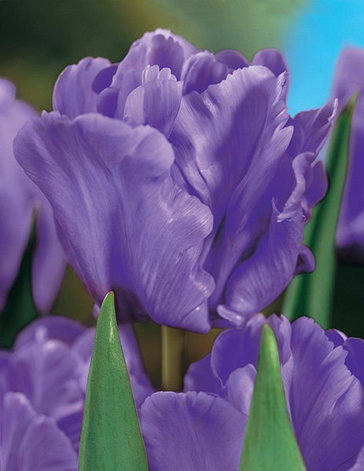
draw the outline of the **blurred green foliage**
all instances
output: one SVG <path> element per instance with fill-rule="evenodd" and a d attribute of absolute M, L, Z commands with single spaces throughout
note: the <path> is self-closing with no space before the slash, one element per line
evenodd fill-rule
<path fill-rule="evenodd" d="M 160 16 L 147 0 L 136 0 L 132 2 L 111 0 L 0 0 L 0 42 L 1 46 L 0 65 L 0 76 L 5 76 L 15 82 L 18 87 L 20 96 L 40 108 L 50 109 L 53 84 L 62 69 L 70 63 L 74 63 L 86 56 L 104 56 L 115 62 L 123 57 L 131 43 L 146 30 L 156 28 L 160 23 Z"/>
<path fill-rule="evenodd" d="M 52 88 L 55 80 L 62 69 L 86 56 L 103 56 L 117 62 L 124 56 L 132 42 L 146 31 L 162 26 L 184 36 L 199 47 L 214 50 L 225 48 L 239 49 L 248 57 L 262 47 L 279 47 L 287 28 L 294 17 L 309 0 L 135 0 L 131 1 L 121 0 L 0 0 L 0 76 L 9 78 L 16 83 L 20 96 L 40 109 L 50 109 Z"/>
<path fill-rule="evenodd" d="M 182 0 L 154 0 L 156 4 L 162 5 L 170 13 L 177 23 L 176 32 L 193 40 L 199 47 L 215 51 L 226 48 L 238 49 L 250 59 L 258 49 L 270 47 L 281 47 L 284 39 L 295 19 L 302 11 L 303 6 L 310 4 L 310 0 Z"/>

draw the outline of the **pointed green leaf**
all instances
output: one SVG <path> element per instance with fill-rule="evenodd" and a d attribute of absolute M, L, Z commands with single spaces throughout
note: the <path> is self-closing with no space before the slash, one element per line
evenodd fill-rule
<path fill-rule="evenodd" d="M 305 231 L 304 244 L 311 248 L 316 260 L 316 267 L 314 272 L 301 274 L 292 281 L 285 294 L 282 312 L 292 320 L 304 315 L 312 317 L 324 328 L 330 327 L 331 319 L 333 293 L 336 268 L 335 246 L 336 228 L 345 180 L 349 154 L 349 146 L 351 122 L 356 100 L 356 95 L 350 102 L 337 119 L 332 136 L 326 163 L 329 180 L 329 190 L 323 201 L 314 209 L 312 219 L 308 224 Z"/>
<path fill-rule="evenodd" d="M 126 365 L 119 338 L 119 334 L 115 315 L 114 296 L 111 291 L 105 298 L 98 317 L 93 353 L 89 373 L 81 437 L 79 457 L 79 471 L 142 471 L 148 469 L 147 460 Z"/>
<path fill-rule="evenodd" d="M 273 331 L 268 325 L 264 325 L 261 340 L 258 367 L 248 421 L 245 433 L 243 448 L 239 471 L 302 471 L 306 470 L 287 411 L 285 395 L 282 382 L 278 346 Z"/>
<path fill-rule="evenodd" d="M 28 243 L 24 253 L 17 277 L 8 295 L 5 307 L 0 315 L 0 348 L 11 348 L 19 332 L 38 316 L 34 304 L 32 291 L 31 278 L 32 259 L 35 245 L 35 232 L 33 224 L 30 234 Z"/>

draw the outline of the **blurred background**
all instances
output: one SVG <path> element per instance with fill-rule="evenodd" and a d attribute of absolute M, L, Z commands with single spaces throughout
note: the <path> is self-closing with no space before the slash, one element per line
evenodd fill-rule
<path fill-rule="evenodd" d="M 18 88 L 18 95 L 38 109 L 50 109 L 54 81 L 65 66 L 78 61 L 85 56 L 103 56 L 118 62 L 125 54 L 131 43 L 146 31 L 160 27 L 170 29 L 186 38 L 200 48 L 215 51 L 226 48 L 238 49 L 249 59 L 260 49 L 268 47 L 281 48 L 285 53 L 291 74 L 289 108 L 291 113 L 320 106 L 328 97 L 335 63 L 339 51 L 346 45 L 364 46 L 364 0 L 135 0 L 131 1 L 117 0 L 0 0 L 0 76 L 12 80 Z M 351 335 L 364 336 L 364 268 L 341 263 L 337 275 L 335 294 L 334 325 Z M 73 272 L 68 269 L 58 298 L 53 309 L 54 313 L 71 316 L 89 324 L 93 323 L 91 299 Z M 158 326 L 137 326 L 147 367 L 157 385 L 160 380 L 159 374 L 160 354 L 160 332 Z M 216 333 L 212 332 L 207 338 L 200 339 L 196 350 L 195 334 L 186 335 L 186 364 L 206 354 Z"/>

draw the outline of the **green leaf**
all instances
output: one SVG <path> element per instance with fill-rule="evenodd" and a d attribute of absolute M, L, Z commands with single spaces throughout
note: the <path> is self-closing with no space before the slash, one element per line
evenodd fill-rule
<path fill-rule="evenodd" d="M 88 380 L 79 454 L 79 471 L 139 471 L 148 470 L 147 460 L 141 433 L 127 369 L 119 337 L 115 314 L 114 295 L 111 291 L 105 298 L 98 317 L 95 340 Z"/>
<path fill-rule="evenodd" d="M 259 361 L 247 426 L 245 433 L 243 448 L 239 471 L 302 471 L 306 470 L 287 411 L 285 395 L 282 383 L 278 347 L 273 331 L 268 325 L 264 325 L 260 345 Z"/>
<path fill-rule="evenodd" d="M 33 224 L 30 234 L 28 243 L 24 253 L 17 277 L 8 295 L 6 304 L 0 316 L 0 348 L 11 348 L 19 332 L 38 316 L 33 300 L 31 281 L 31 274 L 32 260 L 35 244 L 35 232 Z"/>
<path fill-rule="evenodd" d="M 329 179 L 329 190 L 323 201 L 314 209 L 312 219 L 308 224 L 305 231 L 304 244 L 311 248 L 316 260 L 316 267 L 314 272 L 301 274 L 292 281 L 285 294 L 282 312 L 292 320 L 304 315 L 312 317 L 324 328 L 330 327 L 331 321 L 332 305 L 336 268 L 335 243 L 337 223 L 345 180 L 349 154 L 349 148 L 350 132 L 352 117 L 356 102 L 355 95 L 337 119 L 333 132 L 326 162 L 327 171 Z"/>

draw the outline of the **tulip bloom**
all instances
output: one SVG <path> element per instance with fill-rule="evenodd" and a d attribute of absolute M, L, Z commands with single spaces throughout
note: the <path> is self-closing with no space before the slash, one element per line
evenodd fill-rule
<path fill-rule="evenodd" d="M 358 92 L 358 98 L 352 122 L 350 141 L 350 157 L 347 178 L 342 201 L 338 225 L 336 242 L 339 254 L 344 258 L 353 262 L 364 262 L 364 191 L 363 187 L 364 169 L 363 160 L 364 138 L 364 50 L 348 47 L 342 51 L 337 63 L 332 90 L 332 96 L 337 96 L 340 110 L 345 106 L 354 93 Z"/>
<path fill-rule="evenodd" d="M 65 470 L 77 470 L 77 460 L 87 379 L 93 344 L 95 329 L 83 327 L 77 323 L 65 318 L 49 316 L 34 322 L 19 335 L 13 352 L 0 351 L 0 458 L 4 471 L 33 470 L 48 471 Z M 121 340 L 137 406 L 143 402 L 146 396 L 154 392 L 144 373 L 135 339 L 129 326 L 124 326 L 120 334 Z"/>
<path fill-rule="evenodd" d="M 303 228 L 313 205 L 325 194 L 326 182 L 322 166 L 315 159 L 329 130 L 334 112 L 331 103 L 321 109 L 300 113 L 292 120 L 285 109 L 289 75 L 279 51 L 267 50 L 257 53 L 251 65 L 239 52 L 226 50 L 214 55 L 207 51 L 199 51 L 183 39 L 163 30 L 146 34 L 132 45 L 126 57 L 119 64 L 110 64 L 105 58 L 87 59 L 65 69 L 56 83 L 53 99 L 54 111 L 35 119 L 20 132 L 15 143 L 16 157 L 28 175 L 41 189 L 52 205 L 60 239 L 69 260 L 99 305 L 108 291 L 114 290 L 122 321 L 149 316 L 158 323 L 204 332 L 214 325 L 241 325 L 247 316 L 263 309 L 282 292 L 295 274 L 314 269 L 312 253 L 302 245 Z"/>
<path fill-rule="evenodd" d="M 333 330 L 325 331 L 310 318 L 300 318 L 291 325 L 285 317 L 272 316 L 267 320 L 259 314 L 250 319 L 242 329 L 233 329 L 223 332 L 217 339 L 210 354 L 190 367 L 185 378 L 185 393 L 159 392 L 148 397 L 141 408 L 140 417 L 151 471 L 183 470 L 192 469 L 218 471 L 222 469 L 233 471 L 238 469 L 242 450 L 245 426 L 247 421 L 254 384 L 262 325 L 267 322 L 274 330 L 279 346 L 282 376 L 287 402 L 288 411 L 302 456 L 309 471 L 360 471 L 364 463 L 364 340 L 347 337 L 340 332 Z"/>
<path fill-rule="evenodd" d="M 14 158 L 13 149 L 13 141 L 18 131 L 25 122 L 36 115 L 35 111 L 23 102 L 15 99 L 15 88 L 10 82 L 0 79 L 0 261 L 0 311 L 5 304 L 8 292 L 12 285 L 18 272 L 25 248 L 29 239 L 33 212 L 37 210 L 37 217 L 36 234 L 37 242 L 32 269 L 32 283 L 35 302 L 38 308 L 45 313 L 49 310 L 56 295 L 64 273 L 65 261 L 62 249 L 59 243 L 55 229 L 51 207 L 46 199 L 36 186 L 28 179 Z"/>

